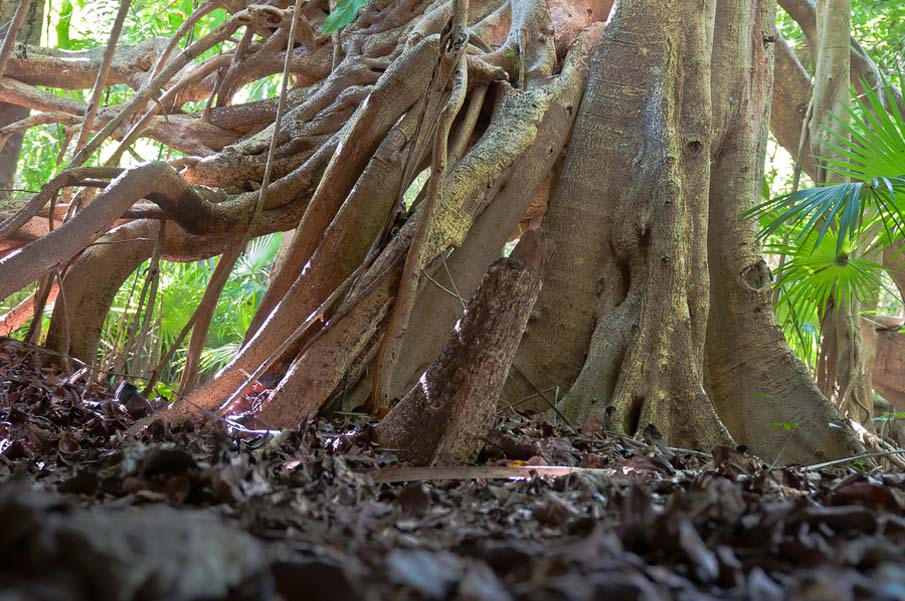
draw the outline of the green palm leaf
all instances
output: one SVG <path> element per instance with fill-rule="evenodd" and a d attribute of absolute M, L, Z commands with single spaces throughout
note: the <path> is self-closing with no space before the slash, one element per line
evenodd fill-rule
<path fill-rule="evenodd" d="M 864 97 L 858 99 L 854 108 L 849 108 L 848 112 L 852 118 L 851 123 L 833 116 L 844 132 L 844 135 L 834 129 L 827 132 L 836 140 L 831 146 L 844 156 L 848 157 L 851 161 L 843 161 L 823 159 L 830 170 L 845 176 L 864 181 L 887 176 L 905 175 L 905 120 L 894 102 L 887 109 L 878 93 L 863 82 L 862 86 L 866 91 Z M 892 97 L 892 90 L 887 88 L 886 93 L 887 97 Z"/>
<path fill-rule="evenodd" d="M 842 253 L 838 252 L 837 232 L 829 231 L 821 238 L 813 231 L 802 244 L 774 244 L 765 246 L 765 252 L 785 255 L 788 259 L 784 266 L 779 286 L 780 303 L 788 303 L 790 313 L 794 316 L 811 316 L 824 314 L 831 298 L 846 304 L 867 300 L 884 285 L 882 281 L 883 266 L 871 260 L 856 256 L 855 252 L 867 243 L 861 238 L 842 240 Z"/>
<path fill-rule="evenodd" d="M 852 123 L 838 120 L 845 133 L 830 131 L 834 139 L 833 148 L 848 160 L 823 160 L 828 169 L 857 181 L 800 190 L 766 201 L 745 213 L 750 217 L 772 216 L 761 230 L 761 238 L 766 239 L 784 229 L 796 231 L 796 240 L 800 243 L 815 230 L 819 235 L 810 246 L 815 249 L 821 246 L 823 239 L 833 229 L 837 230 L 835 253 L 840 256 L 844 242 L 854 240 L 865 226 L 865 215 L 878 218 L 888 230 L 896 230 L 897 237 L 905 237 L 905 120 L 894 104 L 887 110 L 878 94 L 865 85 L 865 98 L 857 100 L 855 109 L 848 109 L 853 118 Z"/>

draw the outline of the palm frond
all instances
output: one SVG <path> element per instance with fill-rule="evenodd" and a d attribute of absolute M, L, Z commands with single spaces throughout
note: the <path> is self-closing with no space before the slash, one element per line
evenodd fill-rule
<path fill-rule="evenodd" d="M 776 307 L 776 316 L 790 349 L 812 369 L 816 366 L 818 354 L 820 334 L 819 317 L 815 310 L 809 315 L 798 313 L 799 308 L 795 307 L 787 294 L 780 294 L 778 303 Z"/>
<path fill-rule="evenodd" d="M 238 260 L 235 270 L 238 277 L 266 277 L 272 262 L 278 251 L 281 237 L 275 234 L 270 234 L 253 239 L 249 242 L 244 252 Z"/>
<path fill-rule="evenodd" d="M 846 304 L 867 300 L 882 287 L 883 265 L 856 255 L 856 250 L 864 244 L 860 239 L 837 241 L 838 233 L 830 229 L 823 238 L 813 231 L 803 244 L 771 244 L 765 246 L 765 251 L 772 254 L 781 254 L 787 257 L 779 283 L 780 301 L 788 303 L 790 312 L 799 315 L 819 315 L 825 312 L 831 297 Z M 836 251 L 841 246 L 842 252 Z"/>
<path fill-rule="evenodd" d="M 819 248 L 824 237 L 833 229 L 838 230 L 836 254 L 841 255 L 844 241 L 855 239 L 866 224 L 866 215 L 880 219 L 895 237 L 905 238 L 905 120 L 895 104 L 887 110 L 878 93 L 865 85 L 865 96 L 856 101 L 855 109 L 847 109 L 853 118 L 851 123 L 837 118 L 842 131 L 829 131 L 834 140 L 832 146 L 844 159 L 822 159 L 827 169 L 857 181 L 800 190 L 767 201 L 746 212 L 747 216 L 767 220 L 760 233 L 761 239 L 767 239 L 783 228 L 789 228 L 797 232 L 797 239 L 801 241 L 815 231 L 819 234 L 812 248 Z"/>
<path fill-rule="evenodd" d="M 199 364 L 200 369 L 204 372 L 214 371 L 225 365 L 239 352 L 241 345 L 241 341 L 237 342 L 229 343 L 218 347 L 205 349 L 201 354 Z"/>
<path fill-rule="evenodd" d="M 836 141 L 831 146 L 838 152 L 851 160 L 845 161 L 823 159 L 829 170 L 857 180 L 866 181 L 876 178 L 905 174 L 905 120 L 894 102 L 887 109 L 880 95 L 865 82 L 861 82 L 865 92 L 864 97 L 856 99 L 855 105 L 847 109 L 851 122 L 832 116 L 842 130 L 828 130 L 829 135 Z M 891 97 L 893 91 L 887 87 L 886 96 Z"/>

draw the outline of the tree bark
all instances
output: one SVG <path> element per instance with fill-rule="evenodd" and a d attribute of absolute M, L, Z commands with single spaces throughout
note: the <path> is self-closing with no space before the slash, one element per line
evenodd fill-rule
<path fill-rule="evenodd" d="M 807 135 L 807 131 L 802 126 L 806 119 L 811 97 L 812 87 L 809 75 L 785 40 L 777 31 L 774 56 L 775 63 L 774 78 L 770 116 L 770 130 L 777 140 L 800 165 L 802 170 L 812 178 L 816 176 L 816 166 L 807 141 L 801 143 L 802 134 Z"/>
<path fill-rule="evenodd" d="M 901 91 L 893 87 L 888 88 L 892 93 L 890 98 L 886 97 L 887 85 L 877 66 L 871 58 L 854 37 L 849 38 L 851 72 L 850 77 L 851 83 L 859 93 L 863 93 L 862 82 L 866 82 L 870 88 L 876 91 L 884 101 L 887 107 L 894 103 L 898 108 L 900 112 L 905 113 L 905 104 Z M 817 54 L 820 36 L 817 25 L 817 8 L 814 0 L 780 0 L 779 4 L 800 26 L 810 46 L 812 61 L 816 64 Z"/>
<path fill-rule="evenodd" d="M 840 136 L 847 136 L 842 124 L 851 119 L 846 109 L 850 99 L 851 52 L 849 47 L 851 6 L 849 0 L 820 0 L 816 6 L 817 36 L 815 46 L 816 62 L 812 117 L 808 124 L 811 154 L 825 159 L 846 160 L 834 146 L 835 140 L 830 131 Z M 842 413 L 871 427 L 872 403 L 866 394 L 859 322 L 859 304 L 856 298 L 834 293 L 832 301 L 821 318 L 821 340 L 817 379 L 818 384 L 825 395 L 835 402 Z M 819 184 L 845 183 L 846 178 L 828 170 L 818 162 L 815 182 Z"/>
<path fill-rule="evenodd" d="M 730 0 L 718 3 L 713 62 L 721 67 L 713 72 L 714 135 L 710 189 L 710 224 L 708 240 L 711 282 L 711 309 L 707 340 L 707 388 L 722 420 L 736 440 L 763 458 L 790 463 L 808 462 L 815 457 L 837 457 L 853 452 L 857 444 L 833 405 L 820 393 L 801 361 L 791 352 L 774 318 L 771 299 L 772 277 L 756 241 L 756 224 L 741 215 L 760 199 L 770 105 L 773 45 L 767 39 L 774 27 L 775 12 L 771 1 Z M 776 422 L 795 424 L 794 434 L 773 426 Z"/>
<path fill-rule="evenodd" d="M 883 264 L 887 269 L 898 290 L 903 304 L 905 304 L 905 241 L 890 247 L 884 251 Z"/>
<path fill-rule="evenodd" d="M 873 373 L 873 384 L 878 393 L 894 405 L 897 411 L 905 411 L 905 335 L 895 330 L 886 330 L 878 332 L 877 350 Z"/>
<path fill-rule="evenodd" d="M 713 5 L 680 2 L 673 6 L 630 1 L 617 4 L 600 43 L 561 175 L 550 205 L 551 231 L 558 248 L 549 286 L 517 360 L 542 390 L 557 379 L 568 380 L 581 370 L 563 405 L 563 412 L 575 424 L 585 424 L 633 434 L 653 422 L 672 444 L 707 448 L 730 440 L 701 386 L 705 327 L 709 302 L 705 246 L 710 135 L 710 43 L 713 33 Z M 548 356 L 562 363 L 550 373 Z"/>
<path fill-rule="evenodd" d="M 442 349 L 447 333 L 463 313 L 462 303 L 474 293 L 488 267 L 500 254 L 513 229 L 528 209 L 535 193 L 548 176 L 567 142 L 582 94 L 588 71 L 588 57 L 602 32 L 602 26 L 594 25 L 572 47 L 561 74 L 554 80 L 540 82 L 524 92 L 513 90 L 502 94 L 497 103 L 518 112 L 520 122 L 533 124 L 528 135 L 509 145 L 510 152 L 519 149 L 520 155 L 507 170 L 500 173 L 496 181 L 514 182 L 502 187 L 475 221 L 463 243 L 444 261 L 438 261 L 419 291 L 408 332 L 405 337 L 392 388 L 392 396 L 399 398 L 409 390 Z"/>
<path fill-rule="evenodd" d="M 404 257 L 420 212 L 399 209 L 399 194 L 429 162 L 438 103 L 425 101 L 438 61 L 437 39 L 452 13 L 452 2 L 371 0 L 355 22 L 331 39 L 306 32 L 292 54 L 310 58 L 280 131 L 265 126 L 274 106 L 249 107 L 248 128 L 226 126 L 244 113 L 237 107 L 213 107 L 209 116 L 220 132 L 195 142 L 206 153 L 233 135 L 243 140 L 202 160 L 186 159 L 181 174 L 159 163 L 128 170 L 57 232 L 0 261 L 0 293 L 20 288 L 39 272 L 75 260 L 63 286 L 69 309 L 54 315 L 49 343 L 90 359 L 94 354 L 102 320 L 120 283 L 149 253 L 156 220 L 170 219 L 159 253 L 185 260 L 218 253 L 245 236 L 290 229 L 297 232 L 243 350 L 219 377 L 190 396 L 193 404 L 217 411 L 284 353 L 288 337 L 297 342 L 284 359 L 290 366 L 260 417 L 283 426 L 313 414 L 365 374 L 386 334 L 386 317 L 394 301 L 400 255 Z M 750 201 L 759 169 L 750 151 L 760 145 L 769 83 L 760 70 L 767 26 L 735 5 L 721 6 L 718 29 L 715 3 L 621 1 L 594 58 L 591 82 L 577 112 L 577 125 L 553 191 L 546 226 L 559 245 L 552 270 L 510 383 L 531 394 L 555 384 L 571 391 L 563 408 L 574 423 L 633 433 L 653 422 L 673 444 L 706 448 L 732 441 L 704 390 L 705 362 L 721 367 L 705 338 L 716 326 L 708 311 L 736 311 L 710 287 L 709 278 L 725 278 L 721 290 L 750 287 L 739 314 L 724 318 L 739 330 L 760 311 L 769 312 L 764 272 L 751 232 L 738 225 L 738 209 Z M 567 42 L 590 17 L 571 8 L 603 13 L 607 1 L 558 5 L 552 20 L 545 1 L 472 0 L 468 16 L 467 89 L 451 126 L 445 180 L 435 182 L 438 215 L 420 242 L 417 271 L 435 279 L 413 288 L 414 305 L 390 388 L 406 394 L 414 374 L 428 364 L 440 390 L 471 403 L 451 387 L 452 350 L 432 361 L 467 297 L 549 174 L 567 137 L 584 76 L 590 31 L 573 45 L 557 78 L 552 76 Z M 160 94 L 164 111 L 176 110 L 183 97 L 179 82 L 201 70 L 226 69 L 226 97 L 239 80 L 238 65 L 270 65 L 275 56 L 236 57 L 191 64 L 191 55 L 213 43 L 213 37 L 160 64 L 128 104 L 98 118 L 106 137 L 161 110 L 145 101 Z M 463 438 L 440 427 L 433 450 L 421 451 L 419 461 L 454 460 L 473 455 L 479 417 L 492 410 L 484 403 L 469 411 L 441 409 L 462 426 Z M 805 390 L 774 323 L 763 317 L 769 333 L 755 340 L 762 355 L 736 355 L 765 365 L 750 371 L 769 379 L 777 372 Z M 262 48 L 286 43 L 286 24 L 238 22 L 254 13 L 248 2 L 234 2 L 229 23 L 217 33 L 259 28 Z M 506 370 L 477 362 L 475 388 L 494 398 Z M 407 440 L 418 435 L 418 413 L 411 410 L 381 427 Z M 502 334 L 506 315 L 491 314 L 486 323 L 498 328 L 501 365 L 518 342 L 517 328 Z M 258 187 L 272 136 L 276 136 L 272 183 L 260 212 Z M 713 241 L 716 228 L 736 233 L 745 248 L 737 252 Z M 482 356 L 470 341 L 460 353 L 473 362 Z M 755 432 L 745 418 L 734 417 L 744 435 Z M 744 389 L 746 411 L 760 389 Z M 800 455 L 765 449 L 787 461 Z M 722 175 L 712 192 L 711 167 Z M 316 29 L 324 15 L 306 15 Z M 327 54 L 336 61 L 332 69 L 321 64 Z M 765 424 L 776 418 L 763 412 L 756 415 Z M 110 82 L 122 77 L 114 64 Z M 748 118 L 751 132 L 737 125 Z"/>

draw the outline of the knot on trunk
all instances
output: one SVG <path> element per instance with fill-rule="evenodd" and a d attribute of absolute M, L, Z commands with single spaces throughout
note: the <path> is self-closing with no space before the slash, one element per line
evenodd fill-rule
<path fill-rule="evenodd" d="M 765 262 L 761 259 L 754 264 L 745 269 L 741 275 L 746 285 L 751 289 L 757 291 L 761 291 L 770 286 L 772 282 L 772 274 Z"/>

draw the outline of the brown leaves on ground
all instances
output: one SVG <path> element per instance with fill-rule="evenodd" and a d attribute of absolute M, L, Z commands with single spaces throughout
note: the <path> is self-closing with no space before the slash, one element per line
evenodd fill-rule
<path fill-rule="evenodd" d="M 119 435 L 133 420 L 111 392 L 35 364 L 41 360 L 29 347 L 3 341 L 0 352 L 0 594 L 15 591 L 32 599 L 227 599 L 457 599 L 477 601 L 731 599 L 905 599 L 905 474 L 835 470 L 770 469 L 734 449 L 718 448 L 711 454 L 671 449 L 651 430 L 642 439 L 566 437 L 557 427 L 516 416 L 505 418 L 487 442 L 481 464 L 493 467 L 539 465 L 587 468 L 556 479 L 457 479 L 377 483 L 381 468 L 397 466 L 394 452 L 374 447 L 367 423 L 320 421 L 280 434 L 228 433 L 220 422 L 155 428 L 136 440 Z"/>

